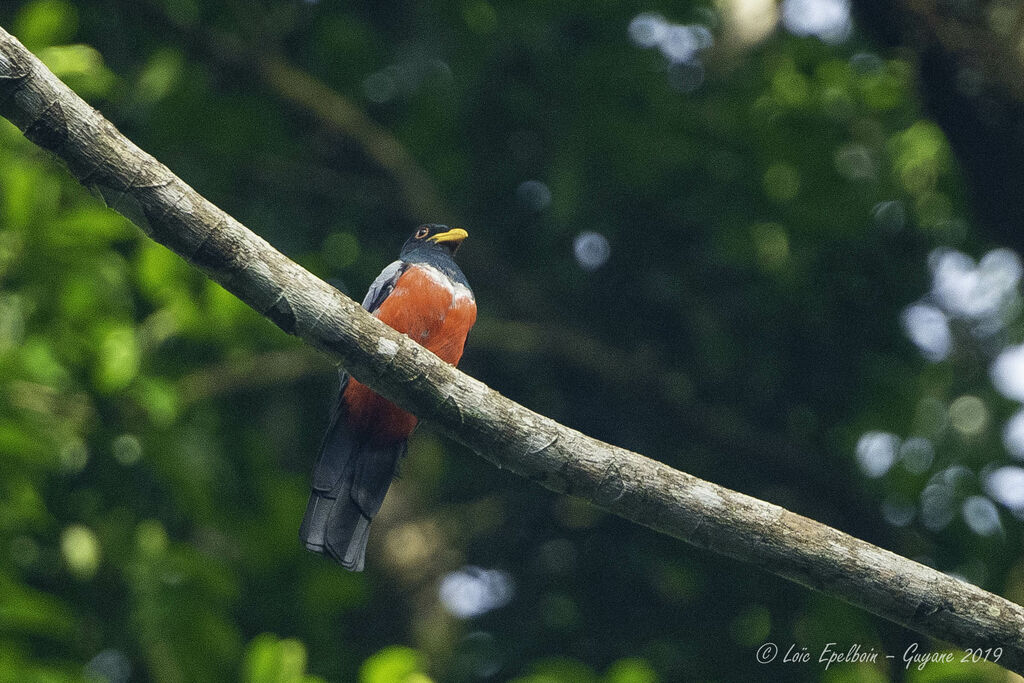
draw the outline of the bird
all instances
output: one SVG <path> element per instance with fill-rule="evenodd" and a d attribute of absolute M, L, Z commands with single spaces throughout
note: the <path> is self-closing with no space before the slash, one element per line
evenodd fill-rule
<path fill-rule="evenodd" d="M 340 369 L 340 388 L 313 472 L 310 496 L 298 536 L 309 550 L 326 555 L 351 571 L 363 571 L 370 524 L 379 510 L 407 448 L 407 440 L 417 425 L 417 418 L 376 393 Z M 422 224 L 403 245 L 398 259 L 387 266 L 370 286 L 361 306 L 381 321 L 408 336 L 453 366 L 459 364 L 467 337 L 476 319 L 476 300 L 465 276 L 454 260 L 455 253 L 468 235 L 466 230 L 438 224 Z"/>

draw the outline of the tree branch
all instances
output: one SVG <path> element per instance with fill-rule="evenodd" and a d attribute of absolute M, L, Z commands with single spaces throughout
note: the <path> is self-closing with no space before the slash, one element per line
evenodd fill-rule
<path fill-rule="evenodd" d="M 397 138 L 375 121 L 351 100 L 312 74 L 292 64 L 276 47 L 263 44 L 254 48 L 235 37 L 172 15 L 162 3 L 140 3 L 136 0 L 121 3 L 126 12 L 146 11 L 152 18 L 179 34 L 182 40 L 221 65 L 229 65 L 251 71 L 283 99 L 314 117 L 326 126 L 349 139 L 396 184 L 403 209 L 409 216 L 429 216 L 447 220 L 452 219 L 451 212 L 441 200 L 435 183 Z"/>
<path fill-rule="evenodd" d="M 323 356 L 306 347 L 299 346 L 294 349 L 270 351 L 241 358 L 234 358 L 190 373 L 179 380 L 177 386 L 182 401 L 187 405 L 225 394 L 264 388 L 295 381 L 317 374 L 329 372 L 329 363 Z"/>
<path fill-rule="evenodd" d="M 297 265 L 203 197 L 117 131 L 115 127 L 56 78 L 10 34 L 0 28 L 0 113 L 18 126 L 30 140 L 61 157 L 79 182 L 99 190 L 110 205 L 140 225 L 152 238 L 178 253 L 284 330 L 332 356 L 362 382 L 420 416 L 499 467 L 509 469 L 556 492 L 570 493 L 634 522 L 695 545 L 755 565 L 780 576 L 844 600 L 914 630 L 965 647 L 1003 647 L 1000 665 L 1024 673 L 1024 608 L 974 586 L 776 506 L 696 478 L 638 454 L 593 439 L 520 406 L 449 365 L 365 312 L 359 305 Z"/>
<path fill-rule="evenodd" d="M 371 119 L 358 107 L 316 78 L 290 64 L 281 55 L 268 55 L 258 59 L 259 73 L 266 82 L 285 98 L 314 113 L 321 119 L 351 137 L 379 167 L 397 181 L 408 212 L 414 215 L 443 216 L 446 212 L 429 177 L 418 165 L 402 144 L 387 131 Z"/>

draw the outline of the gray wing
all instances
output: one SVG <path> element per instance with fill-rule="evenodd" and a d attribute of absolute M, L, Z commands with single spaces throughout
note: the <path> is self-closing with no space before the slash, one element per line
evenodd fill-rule
<path fill-rule="evenodd" d="M 362 307 L 371 313 L 375 311 L 393 290 L 396 282 L 407 267 L 406 263 L 400 260 L 396 260 L 387 266 L 372 283 L 362 303 Z"/>

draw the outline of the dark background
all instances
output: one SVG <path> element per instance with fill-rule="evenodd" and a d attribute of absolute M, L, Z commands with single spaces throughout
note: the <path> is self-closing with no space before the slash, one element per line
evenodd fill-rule
<path fill-rule="evenodd" d="M 1024 211 L 1018 2 L 935 6 L 830 0 L 701 3 L 395 3 L 10 0 L 0 5 L 0 22 L 134 141 L 282 251 L 358 299 L 419 221 L 462 225 L 471 233 L 459 256 L 481 310 L 461 367 L 512 399 L 586 433 L 800 513 L 1019 601 L 1024 593 L 1020 516 L 1024 516 L 1023 424 L 1011 421 L 1024 397 L 1018 260 Z M 80 189 L 58 164 L 0 121 L 0 680 L 209 681 L 492 681 L 636 683 L 694 680 L 1007 680 L 997 666 L 957 663 L 904 672 L 902 655 L 915 642 L 923 653 L 948 648 L 824 596 L 668 539 L 509 475 L 423 427 L 373 529 L 365 573 L 353 575 L 302 549 L 297 539 L 311 467 L 335 387 L 332 365 L 255 314 Z M 758 665 L 754 652 L 768 641 L 818 654 L 827 643 L 896 655 L 872 665 Z"/>

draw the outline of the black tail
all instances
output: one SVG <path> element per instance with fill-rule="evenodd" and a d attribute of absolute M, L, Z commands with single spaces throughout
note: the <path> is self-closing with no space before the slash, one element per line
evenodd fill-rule
<path fill-rule="evenodd" d="M 370 444 L 365 436 L 354 433 L 346 424 L 344 403 L 339 399 L 323 442 L 313 474 L 311 493 L 299 534 L 307 549 L 327 555 L 349 570 L 359 571 L 363 570 L 370 523 L 380 508 L 400 460 L 406 453 L 406 441 L 381 446 Z M 341 394 L 347 384 L 347 376 L 342 372 Z"/>

